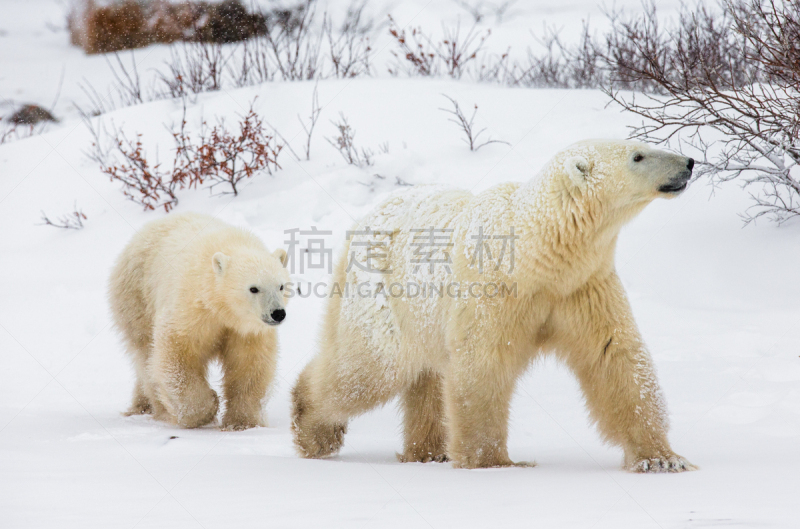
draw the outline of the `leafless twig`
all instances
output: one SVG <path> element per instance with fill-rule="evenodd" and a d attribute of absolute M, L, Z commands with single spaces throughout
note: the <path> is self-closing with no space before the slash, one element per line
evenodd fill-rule
<path fill-rule="evenodd" d="M 72 212 L 60 216 L 55 220 L 51 220 L 42 210 L 41 215 L 42 225 L 50 226 L 62 229 L 70 229 L 79 230 L 84 228 L 84 223 L 82 222 L 88 218 L 77 206 L 76 202 Z"/>
<path fill-rule="evenodd" d="M 454 117 L 447 118 L 460 127 L 466 137 L 461 139 L 469 146 L 471 151 L 476 151 L 485 146 L 492 143 L 503 143 L 509 145 L 507 141 L 489 139 L 479 143 L 479 137 L 488 129 L 484 128 L 476 131 L 474 128 L 474 121 L 478 108 L 476 103 L 472 114 L 469 118 L 463 113 L 457 101 L 445 94 L 441 94 L 451 102 L 453 109 L 439 108 Z"/>
<path fill-rule="evenodd" d="M 374 164 L 372 151 L 368 149 L 359 149 L 354 145 L 355 132 L 351 127 L 343 114 L 340 114 L 340 118 L 338 122 L 330 122 L 337 128 L 338 136 L 332 138 L 326 138 L 328 142 L 338 150 L 347 163 L 359 167 L 365 167 Z"/>
<path fill-rule="evenodd" d="M 311 142 L 314 129 L 322 110 L 319 103 L 318 92 L 318 84 L 316 84 L 313 91 L 311 112 L 309 118 L 308 126 L 298 115 L 298 119 L 303 127 L 306 137 L 306 160 L 310 160 L 310 154 Z"/>

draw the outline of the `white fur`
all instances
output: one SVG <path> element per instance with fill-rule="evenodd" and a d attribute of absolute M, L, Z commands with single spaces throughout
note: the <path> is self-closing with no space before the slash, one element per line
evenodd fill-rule
<path fill-rule="evenodd" d="M 145 226 L 129 243 L 119 258 L 110 279 L 110 302 L 116 325 L 121 330 L 136 370 L 137 381 L 130 414 L 153 413 L 158 418 L 186 427 L 197 427 L 214 420 L 220 401 L 205 379 L 208 362 L 217 359 L 223 364 L 226 412 L 221 425 L 229 429 L 241 429 L 263 424 L 262 402 L 273 379 L 278 348 L 274 315 L 285 308 L 288 298 L 290 277 L 285 269 L 286 252 L 282 249 L 270 254 L 258 238 L 246 231 L 229 226 L 213 218 L 196 214 L 174 214 Z"/>

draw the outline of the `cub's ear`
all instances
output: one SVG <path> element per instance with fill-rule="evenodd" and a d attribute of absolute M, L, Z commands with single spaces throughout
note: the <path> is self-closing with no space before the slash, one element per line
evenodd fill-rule
<path fill-rule="evenodd" d="M 273 252 L 273 256 L 274 256 L 280 260 L 281 264 L 285 267 L 288 261 L 288 256 L 287 252 L 283 249 L 279 248 Z"/>
<path fill-rule="evenodd" d="M 581 156 L 572 156 L 565 163 L 565 168 L 571 179 L 574 184 L 580 187 L 585 187 L 587 184 L 587 178 L 589 175 L 591 168 L 590 162 Z"/>
<path fill-rule="evenodd" d="M 230 257 L 221 252 L 218 252 L 213 255 L 212 260 L 212 265 L 213 269 L 217 274 L 222 275 L 225 271 L 229 263 Z"/>

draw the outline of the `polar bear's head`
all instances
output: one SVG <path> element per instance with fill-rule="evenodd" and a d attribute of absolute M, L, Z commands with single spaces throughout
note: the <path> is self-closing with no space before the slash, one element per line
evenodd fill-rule
<path fill-rule="evenodd" d="M 242 249 L 229 254 L 218 252 L 213 255 L 211 264 L 215 278 L 215 298 L 218 310 L 225 314 L 226 318 L 236 322 L 240 330 L 247 332 L 260 332 L 273 326 L 279 325 L 285 318 L 291 283 L 290 276 L 286 269 L 287 255 L 283 249 L 279 249 L 271 254 L 260 250 Z"/>
<path fill-rule="evenodd" d="M 576 190 L 579 195 L 583 191 L 599 200 L 607 207 L 642 207 L 655 198 L 660 197 L 670 198 L 678 195 L 686 188 L 691 177 L 694 159 L 655 149 L 645 144 L 632 141 L 590 140 L 575 144 L 561 153 L 557 158 L 568 178 L 567 187 Z"/>

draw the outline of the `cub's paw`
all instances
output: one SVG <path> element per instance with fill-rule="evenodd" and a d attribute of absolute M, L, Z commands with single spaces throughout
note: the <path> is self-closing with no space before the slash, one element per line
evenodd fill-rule
<path fill-rule="evenodd" d="M 626 465 L 626 469 L 631 472 L 642 473 L 674 473 L 688 471 L 697 470 L 697 467 L 684 458 L 675 454 L 636 459 Z"/>
<path fill-rule="evenodd" d="M 253 423 L 228 423 L 230 424 L 223 423 L 220 428 L 223 431 L 242 431 L 253 428 L 260 425 Z"/>
<path fill-rule="evenodd" d="M 122 416 L 128 417 L 138 415 L 153 414 L 153 410 L 152 406 L 148 403 L 136 404 L 132 405 L 129 409 L 124 412 L 122 412 Z"/>
<path fill-rule="evenodd" d="M 249 416 L 242 414 L 227 413 L 223 418 L 220 428 L 223 431 L 241 431 L 261 426 L 265 426 L 265 421 L 261 420 L 257 417 Z"/>
<path fill-rule="evenodd" d="M 443 453 L 437 453 L 439 454 L 429 452 L 424 454 L 420 454 L 415 452 L 402 454 L 396 453 L 397 460 L 402 463 L 413 462 L 418 462 L 422 463 L 435 462 L 441 463 L 449 461 L 449 459 L 447 455 Z"/>
<path fill-rule="evenodd" d="M 177 424 L 184 428 L 195 428 L 203 426 L 213 421 L 216 416 L 219 406 L 219 399 L 216 393 L 209 388 L 207 391 L 200 393 L 192 398 L 185 398 L 178 407 Z"/>

